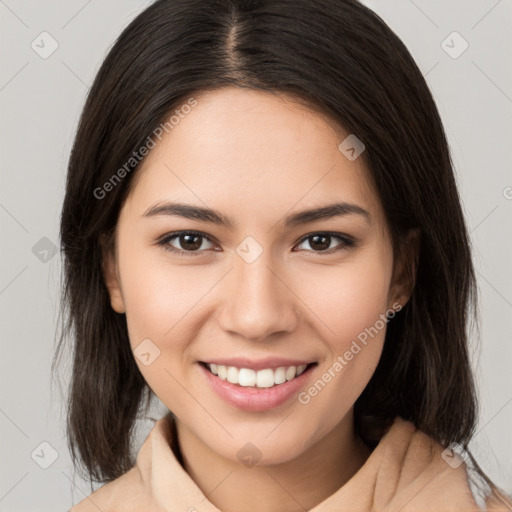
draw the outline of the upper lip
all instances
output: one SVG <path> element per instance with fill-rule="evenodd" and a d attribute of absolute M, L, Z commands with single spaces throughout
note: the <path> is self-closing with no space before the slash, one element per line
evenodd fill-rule
<path fill-rule="evenodd" d="M 276 369 L 280 367 L 307 365 L 316 362 L 311 360 L 305 360 L 285 358 L 267 357 L 269 358 L 255 359 L 239 357 L 237 358 L 217 358 L 206 361 L 201 361 L 207 364 L 213 364 L 222 365 L 227 367 L 231 366 L 239 368 L 246 368 L 256 370 L 254 371 L 265 369 Z"/>

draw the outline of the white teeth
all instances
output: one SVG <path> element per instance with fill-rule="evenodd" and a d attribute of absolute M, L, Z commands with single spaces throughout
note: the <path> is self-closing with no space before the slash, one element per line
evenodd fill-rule
<path fill-rule="evenodd" d="M 227 381 L 234 384 L 238 384 L 238 378 L 239 370 L 235 367 L 228 367 L 227 370 Z"/>
<path fill-rule="evenodd" d="M 285 382 L 286 382 L 286 378 L 285 374 L 286 372 L 286 368 L 284 367 L 280 367 L 275 370 L 274 375 L 274 383 L 277 384 L 281 384 Z"/>
<path fill-rule="evenodd" d="M 237 383 L 241 385 L 242 386 L 255 386 L 257 376 L 255 370 L 243 368 L 239 370 L 239 378 Z"/>
<path fill-rule="evenodd" d="M 308 365 L 299 365 L 297 368 L 297 376 L 298 376 L 302 373 L 303 373 L 307 366 Z"/>
<path fill-rule="evenodd" d="M 288 367 L 285 374 L 286 378 L 287 382 L 288 381 L 294 378 L 296 375 L 297 368 L 294 366 L 290 366 L 292 367 Z"/>
<path fill-rule="evenodd" d="M 291 366 L 287 367 L 280 367 L 274 370 L 269 368 L 257 371 L 246 368 L 238 368 L 231 366 L 227 367 L 223 365 L 212 364 L 206 364 L 211 372 L 216 375 L 222 380 L 226 380 L 231 383 L 246 387 L 251 386 L 261 388 L 267 388 L 284 383 L 302 374 L 308 365 Z"/>
<path fill-rule="evenodd" d="M 222 379 L 222 380 L 226 380 L 227 374 L 227 369 L 225 366 L 221 365 L 217 365 L 217 371 L 218 377 Z"/>
<path fill-rule="evenodd" d="M 274 371 L 271 369 L 265 369 L 257 371 L 256 386 L 260 388 L 266 388 L 274 386 Z"/>

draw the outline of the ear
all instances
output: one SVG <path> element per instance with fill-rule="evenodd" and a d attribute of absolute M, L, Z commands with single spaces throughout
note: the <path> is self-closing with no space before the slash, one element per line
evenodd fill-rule
<path fill-rule="evenodd" d="M 102 255 L 102 268 L 106 286 L 109 292 L 112 309 L 118 313 L 125 313 L 125 307 L 120 284 L 116 254 L 115 243 L 114 239 L 115 235 L 108 236 L 103 234 L 100 238 L 101 251 Z"/>
<path fill-rule="evenodd" d="M 421 238 L 419 229 L 411 229 L 407 234 L 400 244 L 394 259 L 394 266 L 389 298 L 391 304 L 397 302 L 403 307 L 409 301 L 415 285 L 417 268 L 419 259 Z"/>

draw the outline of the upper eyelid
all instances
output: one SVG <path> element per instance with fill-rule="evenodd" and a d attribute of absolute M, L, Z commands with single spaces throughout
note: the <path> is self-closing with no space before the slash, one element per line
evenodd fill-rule
<path fill-rule="evenodd" d="M 182 231 L 171 232 L 159 237 L 158 241 L 164 241 L 177 238 L 182 235 L 189 234 L 201 236 L 211 242 L 216 242 L 216 238 L 203 232 L 192 230 L 180 230 Z"/>

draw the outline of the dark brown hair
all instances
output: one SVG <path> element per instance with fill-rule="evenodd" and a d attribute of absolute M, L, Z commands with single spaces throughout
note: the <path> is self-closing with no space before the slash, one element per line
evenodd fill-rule
<path fill-rule="evenodd" d="M 410 301 L 388 325 L 383 353 L 373 377 L 355 405 L 355 425 L 360 436 L 372 447 L 397 415 L 403 417 L 445 446 L 454 441 L 466 448 L 474 432 L 477 413 L 475 393 L 467 346 L 468 320 L 476 315 L 476 288 L 468 238 L 444 129 L 429 88 L 406 47 L 378 15 L 354 0 L 158 0 L 141 13 L 124 30 L 107 55 L 88 94 L 70 157 L 61 222 L 61 248 L 64 260 L 63 327 L 53 364 L 67 338 L 73 340 L 73 366 L 67 416 L 68 440 L 74 463 L 81 462 L 91 480 L 107 482 L 118 477 L 135 464 L 130 449 L 137 415 L 148 406 L 151 392 L 134 361 L 129 342 L 125 316 L 112 311 L 102 272 L 102 237 L 109 237 L 115 228 L 118 215 L 140 164 L 132 161 L 125 176 L 101 199 L 96 193 L 174 110 L 195 93 L 235 86 L 291 95 L 331 119 L 364 142 L 366 148 L 363 155 L 386 215 L 395 250 L 412 228 L 422 234 L 414 288 Z"/>

